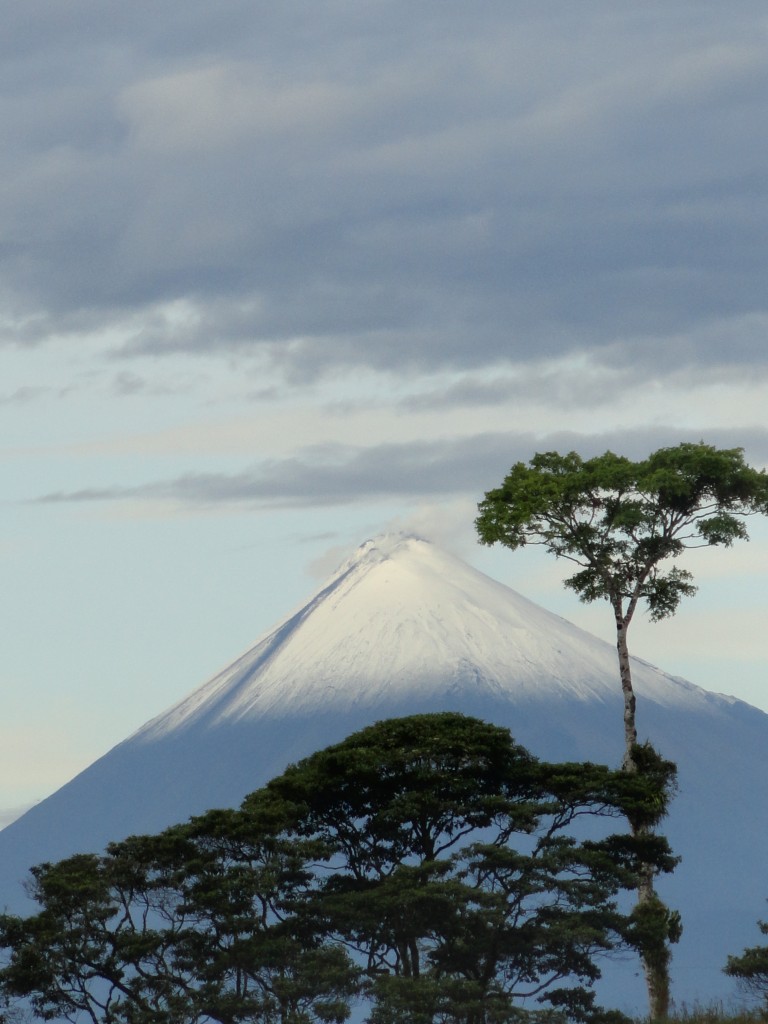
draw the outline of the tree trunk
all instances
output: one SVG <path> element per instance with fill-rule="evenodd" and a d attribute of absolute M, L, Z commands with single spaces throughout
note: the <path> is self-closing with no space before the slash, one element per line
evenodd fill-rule
<path fill-rule="evenodd" d="M 667 910 L 654 889 L 652 867 L 643 866 L 637 889 L 636 913 L 649 922 L 658 915 L 660 927 L 648 929 L 653 933 L 651 940 L 639 950 L 649 1000 L 649 1017 L 652 1022 L 666 1020 L 669 1015 L 670 991 L 669 964 L 670 957 L 665 928 Z M 622 769 L 628 772 L 636 772 L 638 768 L 634 752 L 637 741 L 636 716 L 636 699 L 633 687 L 627 639 L 629 616 L 624 616 L 620 608 L 614 608 L 617 628 L 617 650 L 621 683 L 624 700 L 624 728 L 625 746 Z M 646 831 L 630 820 L 630 829 L 633 836 L 637 836 Z"/>
<path fill-rule="evenodd" d="M 625 771 L 635 771 L 634 748 L 637 742 L 636 715 L 636 700 L 632 683 L 630 662 L 627 641 L 628 623 L 618 611 L 616 615 L 617 633 L 617 650 L 621 683 L 624 702 L 624 726 L 625 748 L 622 766 Z"/>
<path fill-rule="evenodd" d="M 647 914 L 650 920 L 656 919 L 656 926 L 650 942 L 640 953 L 649 1004 L 649 1019 L 653 1022 L 667 1021 L 669 1017 L 670 1005 L 670 986 L 669 963 L 671 958 L 667 936 L 668 910 L 655 891 L 651 869 L 647 868 L 643 872 L 637 889 L 638 899 L 636 910 Z"/>

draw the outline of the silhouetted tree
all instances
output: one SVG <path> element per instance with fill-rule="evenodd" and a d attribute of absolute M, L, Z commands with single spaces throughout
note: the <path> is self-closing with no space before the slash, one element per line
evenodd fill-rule
<path fill-rule="evenodd" d="M 391 719 L 364 730 L 294 766 L 244 803 L 244 810 L 280 807 L 296 836 L 327 844 L 335 869 L 320 887 L 316 907 L 334 936 L 362 957 L 376 1004 L 370 1021 L 410 1020 L 481 1022 L 511 1020 L 520 1014 L 520 998 L 538 997 L 577 1019 L 598 1018 L 590 986 L 599 975 L 595 955 L 638 940 L 638 921 L 617 911 L 614 898 L 622 888 L 634 888 L 646 856 L 659 871 L 670 871 L 675 863 L 663 838 L 622 836 L 576 841 L 571 825 L 608 817 L 653 815 L 666 802 L 667 776 L 629 774 L 590 764 L 546 765 L 512 741 L 508 730 L 452 713 Z"/>
<path fill-rule="evenodd" d="M 204 1024 L 343 1022 L 357 993 L 364 991 L 371 1005 L 370 1024 L 492 1024 L 521 1019 L 520 998 L 535 997 L 574 1021 L 600 1021 L 591 985 L 600 976 L 595 956 L 640 942 L 637 918 L 617 910 L 616 895 L 635 886 L 643 864 L 670 871 L 675 862 L 663 837 L 609 834 L 606 819 L 654 814 L 668 784 L 663 774 L 614 772 L 600 765 L 542 763 L 512 741 L 508 731 L 458 714 L 435 714 L 384 721 L 300 762 L 245 800 L 240 810 L 212 811 L 155 836 L 137 836 L 112 845 L 103 856 L 81 855 L 33 869 L 31 891 L 41 909 L 30 918 L 0 917 L 0 944 L 8 953 L 0 975 L 0 992 L 28 999 L 39 1016 L 105 1024 Z"/>

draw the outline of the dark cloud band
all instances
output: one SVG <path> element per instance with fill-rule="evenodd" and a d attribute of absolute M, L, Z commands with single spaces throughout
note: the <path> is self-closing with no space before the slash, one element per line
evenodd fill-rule
<path fill-rule="evenodd" d="M 21 344 L 82 327 L 101 334 L 131 324 L 121 354 L 265 352 L 295 378 L 315 376 L 334 367 L 362 365 L 395 373 L 532 361 L 587 351 L 647 374 L 703 365 L 766 364 L 764 268 L 768 254 L 768 147 L 762 121 L 768 86 L 763 4 L 740 2 L 738 19 L 720 7 L 687 2 L 618 13 L 608 0 L 572 5 L 563 0 L 523 15 L 517 5 L 489 2 L 470 16 L 460 4 L 315 5 L 223 3 L 212 18 L 209 5 L 189 0 L 163 5 L 134 4 L 129 20 L 116 2 L 68 4 L 65 19 L 54 3 L 33 24 L 6 11 L 9 60 L 5 64 L 7 143 L 0 160 L 5 185 L 0 202 L 0 288 L 11 314 L 4 338 Z"/>
<path fill-rule="evenodd" d="M 561 432 L 539 437 L 529 434 L 490 433 L 461 438 L 363 447 L 328 445 L 305 449 L 292 458 L 265 461 L 239 473 L 192 473 L 165 480 L 129 487 L 119 486 L 50 493 L 35 500 L 40 503 L 127 501 L 168 502 L 188 508 L 199 508 L 235 505 L 262 507 L 294 507 L 351 504 L 385 500 L 413 500 L 460 495 L 479 496 L 499 483 L 514 461 L 529 459 L 538 450 L 577 450 L 587 457 L 609 449 L 640 459 L 655 448 L 701 438 L 700 432 L 658 427 L 590 436 Z M 723 447 L 745 447 L 749 459 L 759 466 L 768 463 L 768 429 L 745 432 L 711 430 L 705 440 Z"/>

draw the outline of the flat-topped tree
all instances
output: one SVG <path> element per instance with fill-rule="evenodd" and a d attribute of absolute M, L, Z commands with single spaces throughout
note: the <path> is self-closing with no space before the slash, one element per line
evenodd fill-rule
<path fill-rule="evenodd" d="M 616 623 L 619 672 L 624 701 L 624 769 L 639 771 L 635 702 L 627 638 L 628 630 L 638 606 L 643 604 L 654 622 L 673 615 L 683 597 L 696 593 L 691 574 L 673 563 L 687 548 L 729 546 L 737 539 L 748 539 L 746 517 L 768 511 L 768 475 L 744 463 L 743 449 L 719 449 L 701 442 L 660 449 L 638 463 L 610 452 L 585 461 L 575 451 L 565 455 L 554 452 L 536 454 L 529 464 L 515 463 L 500 487 L 486 493 L 475 524 L 482 544 L 500 543 L 514 550 L 533 543 L 577 565 L 577 571 L 564 582 L 584 601 L 607 600 Z M 667 964 L 656 970 L 645 962 L 652 1017 L 665 1017 L 668 1000 Z M 656 898 L 650 884 L 639 900 L 649 906 Z M 669 960 L 656 951 L 655 961 Z"/>

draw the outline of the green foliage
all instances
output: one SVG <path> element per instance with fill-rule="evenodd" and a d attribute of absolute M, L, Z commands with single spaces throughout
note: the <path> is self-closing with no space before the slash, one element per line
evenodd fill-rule
<path fill-rule="evenodd" d="M 336 868 L 319 889 L 313 910 L 332 926 L 335 937 L 356 950 L 369 973 L 375 1005 L 373 1021 L 408 1020 L 461 1021 L 517 1020 L 522 995 L 554 998 L 558 982 L 566 981 L 573 1011 L 598 974 L 594 957 L 627 940 L 629 921 L 618 913 L 612 899 L 621 888 L 636 885 L 640 840 L 624 835 L 577 842 L 570 833 L 574 821 L 626 815 L 630 808 L 657 807 L 667 782 L 658 774 L 628 776 L 591 764 L 544 765 L 512 741 L 506 730 L 455 714 L 423 715 L 380 723 L 299 763 L 245 802 L 244 809 L 256 814 L 281 805 L 294 834 L 323 844 Z M 659 870 L 670 870 L 675 862 L 662 838 L 654 850 Z"/>
<path fill-rule="evenodd" d="M 513 550 L 529 544 L 540 544 L 557 557 L 566 558 L 581 567 L 565 583 L 587 602 L 606 598 L 615 609 L 645 601 L 653 621 L 672 615 L 683 597 L 696 593 L 689 572 L 664 565 L 690 546 L 727 546 L 747 536 L 745 516 L 768 512 L 768 476 L 744 464 L 742 449 L 721 450 L 702 443 L 686 443 L 656 451 L 645 460 L 634 462 L 610 452 L 584 461 L 575 451 L 563 456 L 555 452 L 538 454 L 528 463 L 515 464 L 499 489 L 488 491 L 480 504 L 476 527 L 483 544 L 501 543 Z"/>
<path fill-rule="evenodd" d="M 671 958 L 670 943 L 678 942 L 682 933 L 682 924 L 679 912 L 670 910 L 655 893 L 648 898 L 637 903 L 631 915 L 629 934 L 635 947 L 642 951 L 643 960 L 647 970 L 653 971 L 662 984 L 668 983 L 668 966 Z M 667 1001 L 670 993 L 664 992 L 664 997 Z"/>
<path fill-rule="evenodd" d="M 244 802 L 244 809 L 261 814 L 262 807 L 279 805 L 301 834 L 343 849 L 352 873 L 362 876 L 381 865 L 399 863 L 413 856 L 426 863 L 447 850 L 471 829 L 487 827 L 502 810 L 515 814 L 514 825 L 525 831 L 532 822 L 532 808 L 526 798 L 536 791 L 537 760 L 512 741 L 507 730 L 461 715 L 444 713 L 387 720 L 359 732 L 295 765 Z"/>
<path fill-rule="evenodd" d="M 635 834 L 643 830 L 649 830 L 657 826 L 667 815 L 670 801 L 677 789 L 677 767 L 674 762 L 664 759 L 648 741 L 642 744 L 635 744 L 632 749 L 633 772 L 639 777 L 637 797 L 635 801 L 628 797 L 625 801 L 625 812 Z"/>
<path fill-rule="evenodd" d="M 764 945 L 751 947 L 744 950 L 740 956 L 729 956 L 725 969 L 725 973 L 737 979 L 745 989 L 763 998 L 766 1013 L 768 1013 L 768 944 Z M 764 935 L 768 936 L 768 922 L 761 922 L 757 924 Z"/>
<path fill-rule="evenodd" d="M 608 1021 L 593 1002 L 592 983 L 600 976 L 595 957 L 643 940 L 637 920 L 618 911 L 616 895 L 637 884 L 638 870 L 652 860 L 657 871 L 675 865 L 665 839 L 606 834 L 611 819 L 647 804 L 653 816 L 669 780 L 663 770 L 629 775 L 592 764 L 544 765 L 512 740 L 507 730 L 456 714 L 434 714 L 382 722 L 306 759 L 246 799 L 239 811 L 214 811 L 155 836 L 133 837 L 109 847 L 105 856 L 83 855 L 33 869 L 31 889 L 41 909 L 27 920 L 7 915 L 0 920 L 0 943 L 9 955 L 0 975 L 0 993 L 29 999 L 38 1016 L 104 1024 L 220 1024 L 343 1022 L 357 993 L 364 992 L 371 1006 L 369 1024 L 506 1024 L 523 1020 Z M 539 999 L 541 1010 L 521 1009 L 522 997 Z"/>
<path fill-rule="evenodd" d="M 235 822 L 234 811 L 212 814 L 211 829 L 201 834 L 200 821 L 153 836 L 133 837 L 110 846 L 105 856 L 79 856 L 33 868 L 31 892 L 43 910 L 29 919 L 6 916 L 0 919 L 0 943 L 12 952 L 8 965 L 0 974 L 3 989 L 8 995 L 29 997 L 34 1010 L 44 1019 L 97 1020 L 109 1024 L 175 1024 L 212 1019 L 227 1024 L 255 1019 L 306 1024 L 312 1021 L 345 1021 L 350 998 L 357 989 L 357 973 L 342 950 L 304 933 L 296 919 L 282 907 L 306 890 L 308 877 L 300 849 L 287 848 L 273 837 L 256 838 L 227 833 L 225 819 Z"/>

